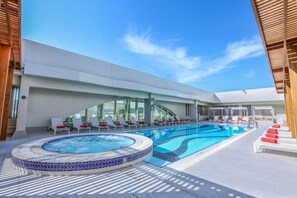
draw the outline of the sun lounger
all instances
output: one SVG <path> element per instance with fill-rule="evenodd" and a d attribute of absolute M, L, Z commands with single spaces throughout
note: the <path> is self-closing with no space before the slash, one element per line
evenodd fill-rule
<path fill-rule="evenodd" d="M 115 129 L 116 131 L 117 128 L 121 128 L 124 129 L 124 126 L 120 124 L 114 124 L 111 118 L 109 117 L 105 117 L 104 119 L 109 127 L 111 127 Z"/>
<path fill-rule="evenodd" d="M 177 116 L 175 116 L 175 118 L 178 122 L 178 123 L 182 124 L 186 124 L 187 122 L 186 121 L 181 119 Z"/>
<path fill-rule="evenodd" d="M 228 120 L 228 116 L 223 116 L 222 118 L 218 120 L 218 121 L 222 123 L 226 123 Z"/>
<path fill-rule="evenodd" d="M 173 125 L 174 124 L 173 120 L 170 119 L 166 116 L 164 116 L 164 120 L 166 123 L 166 125 Z"/>
<path fill-rule="evenodd" d="M 259 152 L 263 152 L 263 150 L 273 150 L 286 152 L 297 153 L 297 143 L 295 142 L 289 142 L 291 143 L 278 141 L 276 143 L 272 143 L 264 142 L 260 138 L 255 141 L 253 147 L 254 145 L 254 152 L 259 153 Z"/>
<path fill-rule="evenodd" d="M 89 130 L 90 133 L 91 131 L 91 126 L 90 128 L 87 124 L 83 124 L 83 123 L 81 118 L 73 118 L 73 128 L 77 130 L 79 134 L 80 130 Z"/>
<path fill-rule="evenodd" d="M 241 120 L 240 119 L 240 123 L 245 124 L 247 124 L 249 121 L 249 117 L 247 116 L 243 116 Z"/>
<path fill-rule="evenodd" d="M 257 139 L 254 143 L 254 152 L 261 152 L 265 149 L 271 150 L 275 150 L 287 152 L 292 152 L 297 153 L 297 144 L 296 139 L 293 139 L 290 132 L 278 131 L 278 128 L 273 128 L 271 127 L 266 130 L 262 135 L 262 136 Z"/>
<path fill-rule="evenodd" d="M 54 135 L 56 135 L 56 132 L 60 131 L 64 131 L 68 132 L 68 134 L 70 133 L 70 129 L 68 127 L 64 126 L 63 119 L 61 118 L 51 118 L 51 125 L 50 127 L 53 131 L 54 129 Z"/>
<path fill-rule="evenodd" d="M 107 124 L 103 124 L 99 123 L 98 118 L 96 117 L 92 117 L 90 118 L 89 119 L 90 123 L 91 122 L 92 127 L 97 128 L 98 128 L 98 131 L 100 131 L 100 129 L 107 129 L 109 132 L 109 126 Z"/>
<path fill-rule="evenodd" d="M 233 124 L 238 123 L 238 116 L 233 116 L 231 120 L 231 121 Z"/>
<path fill-rule="evenodd" d="M 137 128 L 137 125 L 132 123 L 131 121 L 131 123 L 127 123 L 124 119 L 123 117 L 119 117 L 118 119 L 121 125 L 125 126 L 123 127 L 129 127 L 127 128 L 131 129 L 131 127 Z"/>
<path fill-rule="evenodd" d="M 148 127 L 148 124 L 144 123 L 146 122 L 140 121 L 137 122 L 135 118 L 131 116 L 130 119 L 130 121 L 134 124 L 139 126 L 139 128 L 142 128 L 143 126 Z"/>
<path fill-rule="evenodd" d="M 161 126 L 166 125 L 166 122 L 159 117 L 160 118 L 155 119 L 154 124 Z"/>

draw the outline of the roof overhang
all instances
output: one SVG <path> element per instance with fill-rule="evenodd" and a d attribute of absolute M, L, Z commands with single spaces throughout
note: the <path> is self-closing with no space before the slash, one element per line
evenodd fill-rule
<path fill-rule="evenodd" d="M 273 77 L 277 93 L 284 93 L 285 83 L 290 83 L 290 79 L 289 75 L 288 68 L 290 64 L 297 64 L 297 27 L 296 29 L 297 21 L 297 0 L 251 0 L 252 6 L 257 23 L 262 39 L 270 67 Z"/>
<path fill-rule="evenodd" d="M 11 47 L 10 66 L 12 66 L 16 69 L 20 69 L 21 67 L 21 0 L 0 0 L 0 44 L 8 45 Z"/>

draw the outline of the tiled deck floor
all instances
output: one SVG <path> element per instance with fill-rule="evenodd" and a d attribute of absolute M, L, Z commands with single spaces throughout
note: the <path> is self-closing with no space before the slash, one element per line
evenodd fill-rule
<path fill-rule="evenodd" d="M 297 156 L 293 156 L 276 155 L 268 153 L 255 154 L 252 150 L 252 143 L 263 131 L 268 125 L 262 124 L 258 130 L 252 132 L 246 136 L 212 155 L 193 165 L 182 171 L 178 171 L 173 168 L 159 168 L 145 163 L 141 163 L 134 166 L 119 170 L 95 175 L 58 177 L 27 175 L 17 172 L 10 166 L 10 153 L 13 148 L 22 143 L 41 138 L 51 136 L 52 133 L 46 132 L 32 132 L 28 135 L 24 137 L 19 136 L 0 143 L 0 197 L 67 197 L 71 198 L 92 197 L 177 197 L 227 197 L 231 198 L 256 197 L 296 197 L 297 193 L 296 183 L 297 179 Z"/>

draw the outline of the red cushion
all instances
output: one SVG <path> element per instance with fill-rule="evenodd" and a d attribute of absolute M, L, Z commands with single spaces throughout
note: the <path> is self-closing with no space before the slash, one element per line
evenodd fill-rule
<path fill-rule="evenodd" d="M 264 142 L 276 144 L 278 142 L 277 139 L 274 139 L 263 137 L 262 136 L 261 141 L 263 141 Z"/>
<path fill-rule="evenodd" d="M 106 124 L 100 123 L 99 126 L 103 126 L 103 127 L 108 125 Z"/>
<path fill-rule="evenodd" d="M 278 130 L 274 128 L 270 128 L 266 131 L 274 132 L 278 132 Z"/>
<path fill-rule="evenodd" d="M 278 137 L 278 135 L 276 134 L 266 133 L 265 136 L 271 138 L 277 139 Z"/>
<path fill-rule="evenodd" d="M 278 124 L 276 124 L 271 127 L 275 128 L 280 128 L 280 125 Z"/>
<path fill-rule="evenodd" d="M 255 120 L 260 120 L 260 118 L 255 118 Z"/>
<path fill-rule="evenodd" d="M 59 125 L 61 126 L 56 126 L 56 128 L 65 128 L 65 126 L 63 125 Z"/>
<path fill-rule="evenodd" d="M 87 128 L 89 126 L 85 124 L 84 124 L 79 126 L 82 128 Z"/>
<path fill-rule="evenodd" d="M 145 124 L 145 122 L 141 122 L 143 121 L 137 123 L 141 124 Z"/>
<path fill-rule="evenodd" d="M 129 122 L 126 123 L 129 125 L 135 125 L 133 123 Z"/>
<path fill-rule="evenodd" d="M 121 126 L 122 125 L 118 123 L 114 124 L 117 126 Z"/>
<path fill-rule="evenodd" d="M 278 132 L 276 131 L 271 131 L 267 130 L 267 133 L 272 134 L 278 134 Z"/>

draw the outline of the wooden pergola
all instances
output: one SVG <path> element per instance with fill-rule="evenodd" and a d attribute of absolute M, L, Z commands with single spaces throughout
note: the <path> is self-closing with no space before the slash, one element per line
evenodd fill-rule
<path fill-rule="evenodd" d="M 21 5 L 21 0 L 0 0 L 0 140 L 6 140 L 6 134 L 8 121 L 10 102 L 11 93 L 12 87 L 13 73 L 14 69 L 21 69 Z"/>
<path fill-rule="evenodd" d="M 297 0 L 251 0 L 251 2 L 254 13 L 262 39 L 274 81 L 277 93 L 283 93 L 285 97 L 287 123 L 292 133 L 293 138 L 296 138 L 297 126 Z"/>

